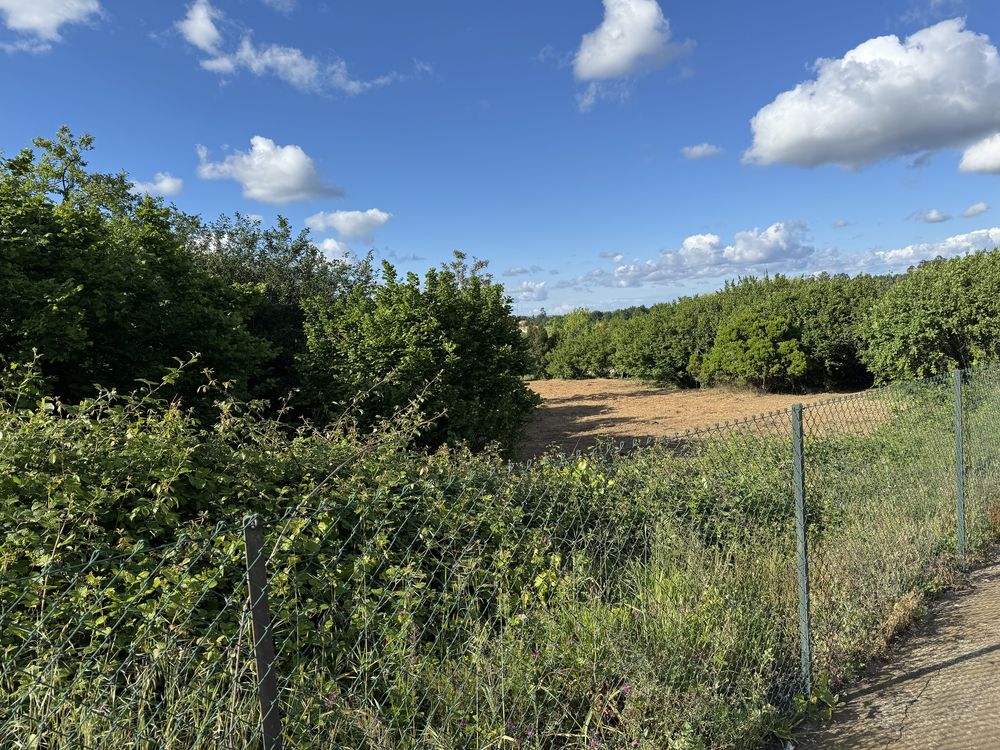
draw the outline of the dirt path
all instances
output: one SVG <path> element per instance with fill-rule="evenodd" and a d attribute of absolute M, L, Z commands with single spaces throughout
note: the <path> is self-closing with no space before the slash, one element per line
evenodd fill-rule
<path fill-rule="evenodd" d="M 637 381 L 607 379 L 569 381 L 557 380 L 534 381 L 529 385 L 545 399 L 529 424 L 521 451 L 521 458 L 530 458 L 544 451 L 550 444 L 557 444 L 566 451 L 589 446 L 599 437 L 607 436 L 628 443 L 635 439 L 669 436 L 687 429 L 705 426 L 786 408 L 797 402 L 809 402 L 839 395 L 835 393 L 803 395 L 767 394 L 727 389 L 685 390 L 654 388 Z"/>
<path fill-rule="evenodd" d="M 972 573 L 969 590 L 956 592 L 937 604 L 913 637 L 907 639 L 880 674 L 859 685 L 831 722 L 801 737 L 796 750 L 992 750 L 1000 747 L 1000 563 Z"/>

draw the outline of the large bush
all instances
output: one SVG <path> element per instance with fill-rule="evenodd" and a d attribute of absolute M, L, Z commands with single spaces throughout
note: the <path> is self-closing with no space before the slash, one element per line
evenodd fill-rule
<path fill-rule="evenodd" d="M 787 388 L 796 386 L 808 370 L 808 361 L 801 348 L 798 334 L 788 318 L 779 316 L 766 317 L 746 308 L 721 326 L 712 349 L 704 358 L 693 358 L 691 368 L 701 381 L 708 383 L 730 383 L 755 386 L 766 391 L 781 387 Z"/>
<path fill-rule="evenodd" d="M 962 258 L 940 259 L 924 263 L 907 275 L 876 303 L 865 320 L 864 331 L 866 342 L 863 359 L 880 382 L 927 376 L 998 359 L 1000 351 L 1000 251 L 976 253 Z"/>
<path fill-rule="evenodd" d="M 529 365 L 528 342 L 520 332 L 503 288 L 484 273 L 482 264 L 468 265 L 459 253 L 455 262 L 438 270 L 430 269 L 422 282 L 414 273 L 400 280 L 391 264 L 384 263 L 382 283 L 355 286 L 351 293 L 338 300 L 312 299 L 306 306 L 307 355 L 303 356 L 312 394 L 319 408 L 340 409 L 351 402 L 365 415 L 388 415 L 416 400 L 430 420 L 420 439 L 429 446 L 459 440 L 479 449 L 494 440 L 511 446 L 538 399 L 521 380 Z"/>
<path fill-rule="evenodd" d="M 313 243 L 305 229 L 295 235 L 288 220 L 279 216 L 275 227 L 265 227 L 260 220 L 237 214 L 232 218 L 224 216 L 207 225 L 196 219 L 187 231 L 187 243 L 198 266 L 227 285 L 248 292 L 246 327 L 251 334 L 266 343 L 266 354 L 255 370 L 250 386 L 250 395 L 277 404 L 290 399 L 290 405 L 300 413 L 309 413 L 306 405 L 296 394 L 303 384 L 301 359 L 307 350 L 304 303 L 330 305 L 357 286 L 370 284 L 371 269 L 369 264 L 345 259 L 330 259 Z"/>
<path fill-rule="evenodd" d="M 185 247 L 178 229 L 180 215 L 155 200 L 131 195 L 126 177 L 88 173 L 83 155 L 92 146 L 89 136 L 77 140 L 64 128 L 54 141 L 37 139 L 38 154 L 28 149 L 0 163 L 0 357 L 12 362 L 30 361 L 36 351 L 50 392 L 71 401 L 93 392 L 94 383 L 130 391 L 140 379 L 157 380 L 179 360 L 200 352 L 202 365 L 215 371 L 218 377 L 232 381 L 243 391 L 268 344 L 249 333 L 244 316 L 254 290 L 236 288 L 201 270 Z M 193 389 L 181 383 L 180 391 L 193 396 Z"/>

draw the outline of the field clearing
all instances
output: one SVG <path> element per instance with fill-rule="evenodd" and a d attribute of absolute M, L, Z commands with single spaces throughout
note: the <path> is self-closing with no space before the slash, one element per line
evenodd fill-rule
<path fill-rule="evenodd" d="M 528 385 L 545 400 L 529 421 L 519 455 L 521 459 L 533 458 L 554 444 L 567 451 L 585 448 L 604 436 L 629 443 L 634 439 L 670 436 L 679 432 L 787 408 L 796 403 L 810 403 L 849 394 L 842 392 L 799 394 L 763 394 L 750 390 L 729 388 L 693 389 L 658 388 L 639 381 L 619 379 L 591 379 L 587 380 L 536 380 Z"/>

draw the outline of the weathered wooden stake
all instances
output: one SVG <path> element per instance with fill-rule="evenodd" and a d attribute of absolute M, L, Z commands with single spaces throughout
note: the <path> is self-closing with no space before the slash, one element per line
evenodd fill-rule
<path fill-rule="evenodd" d="M 244 524 L 247 570 L 259 701 L 260 703 L 263 750 L 282 750 L 281 723 L 275 665 L 275 653 L 272 634 L 272 627 L 267 592 L 267 576 L 262 525 L 258 517 L 252 516 L 245 519 Z"/>

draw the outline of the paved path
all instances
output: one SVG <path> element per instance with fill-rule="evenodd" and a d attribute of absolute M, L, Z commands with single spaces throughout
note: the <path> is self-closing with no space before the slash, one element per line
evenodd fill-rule
<path fill-rule="evenodd" d="M 969 588 L 953 593 L 936 604 L 925 622 L 900 647 L 885 668 L 852 691 L 831 722 L 803 735 L 795 747 L 800 750 L 1000 750 L 1000 563 L 972 573 Z"/>

